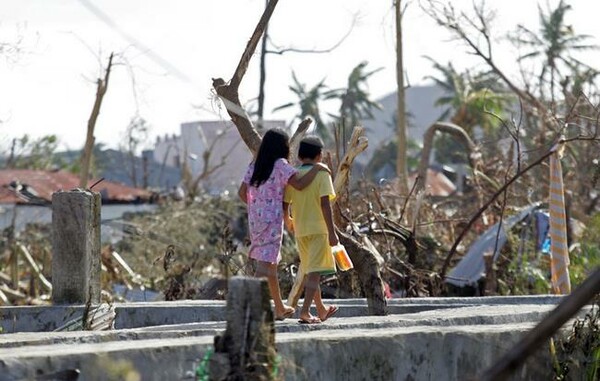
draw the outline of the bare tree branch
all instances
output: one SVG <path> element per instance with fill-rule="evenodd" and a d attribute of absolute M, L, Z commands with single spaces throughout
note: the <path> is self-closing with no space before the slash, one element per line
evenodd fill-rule
<path fill-rule="evenodd" d="M 338 48 L 347 38 L 351 33 L 356 25 L 357 19 L 356 15 L 353 16 L 352 22 L 347 32 L 334 44 L 328 48 L 323 49 L 319 49 L 297 48 L 282 48 L 273 42 L 270 36 L 268 36 L 268 40 L 277 50 L 266 50 L 265 53 L 275 54 L 280 55 L 287 53 L 301 53 L 318 54 L 329 53 Z"/>
<path fill-rule="evenodd" d="M 213 87 L 220 98 L 223 102 L 233 122 L 236 126 L 242 138 L 246 144 L 254 154 L 257 152 L 261 142 L 261 138 L 250 120 L 249 116 L 242 106 L 239 97 L 239 86 L 248 67 L 249 61 L 254 53 L 259 41 L 265 30 L 276 5 L 279 0 L 270 0 L 249 41 L 241 57 L 233 76 L 228 84 L 221 78 L 213 78 Z"/>
<path fill-rule="evenodd" d="M 107 65 L 104 78 L 97 78 L 97 90 L 94 104 L 88 123 L 86 140 L 81 159 L 80 180 L 80 188 L 86 188 L 89 174 L 89 170 L 93 147 L 95 139 L 94 135 L 94 131 L 97 120 L 100 113 L 100 109 L 102 104 L 103 98 L 107 91 L 113 60 L 114 53 L 111 53 Z"/>

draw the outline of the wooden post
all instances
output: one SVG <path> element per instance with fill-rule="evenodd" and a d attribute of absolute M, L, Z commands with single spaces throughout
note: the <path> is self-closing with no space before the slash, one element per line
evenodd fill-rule
<path fill-rule="evenodd" d="M 18 255 L 15 242 L 16 229 L 17 209 L 18 207 L 16 203 L 14 206 L 12 218 L 11 223 L 10 233 L 8 237 L 8 247 L 10 251 L 10 264 L 11 280 L 12 286 L 15 290 L 19 290 L 19 280 Z"/>
<path fill-rule="evenodd" d="M 489 253 L 484 253 L 483 257 L 484 261 L 485 269 L 485 286 L 483 290 L 484 294 L 480 296 L 487 296 L 496 295 L 497 288 L 494 265 L 494 252 Z"/>
<path fill-rule="evenodd" d="M 100 300 L 100 273 L 101 269 L 100 256 L 100 216 L 101 198 L 99 193 L 79 189 L 65 192 L 61 191 L 54 193 L 52 197 L 52 245 L 53 249 L 52 262 L 52 299 L 54 303 L 62 303 L 83 304 L 89 302 L 97 304 Z"/>
<path fill-rule="evenodd" d="M 209 363 L 210 380 L 217 380 L 267 380 L 272 378 L 271 374 L 275 363 L 275 329 L 270 300 L 271 298 L 266 280 L 262 279 L 243 277 L 234 277 L 229 280 L 226 315 L 227 321 L 225 334 L 215 336 L 215 351 Z"/>
<path fill-rule="evenodd" d="M 20 289 L 19 288 L 19 282 L 20 278 L 19 273 L 18 256 L 18 252 L 16 246 L 14 242 L 8 246 L 11 250 L 10 259 L 10 270 L 12 287 L 16 290 Z"/>

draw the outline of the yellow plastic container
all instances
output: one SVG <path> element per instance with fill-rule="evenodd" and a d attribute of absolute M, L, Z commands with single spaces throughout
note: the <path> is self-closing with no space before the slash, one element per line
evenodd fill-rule
<path fill-rule="evenodd" d="M 354 267 L 352 262 L 344 246 L 340 244 L 332 247 L 332 252 L 336 262 L 338 268 L 342 271 L 346 271 L 351 269 Z"/>

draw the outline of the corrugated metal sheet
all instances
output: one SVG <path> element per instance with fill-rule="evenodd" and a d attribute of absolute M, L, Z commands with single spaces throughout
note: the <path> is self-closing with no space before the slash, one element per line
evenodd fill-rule
<path fill-rule="evenodd" d="M 78 176 L 72 173 L 64 171 L 20 170 L 0 170 L 0 203 L 18 203 L 22 204 L 35 203 L 46 203 L 51 202 L 52 194 L 57 191 L 61 190 L 65 191 L 77 188 L 79 184 L 79 180 Z M 103 202 L 127 203 L 136 202 L 145 202 L 150 199 L 151 193 L 145 190 L 131 187 L 121 184 L 104 180 L 94 186 L 93 190 L 101 193 Z M 93 184 L 99 179 L 93 179 L 88 182 L 89 186 Z"/>
<path fill-rule="evenodd" d="M 458 287 L 471 286 L 475 285 L 480 278 L 485 275 L 484 253 L 491 253 L 495 262 L 507 239 L 507 232 L 511 230 L 515 225 L 522 221 L 535 210 L 540 207 L 540 203 L 536 203 L 523 209 L 517 214 L 504 219 L 499 230 L 499 222 L 490 227 L 479 237 L 472 243 L 464 257 L 459 262 L 449 273 L 445 281 Z"/>

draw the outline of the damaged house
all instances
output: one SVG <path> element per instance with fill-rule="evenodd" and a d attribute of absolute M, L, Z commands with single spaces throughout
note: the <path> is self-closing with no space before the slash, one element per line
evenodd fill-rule
<path fill-rule="evenodd" d="M 79 177 L 75 174 L 63 170 L 53 171 L 21 169 L 17 170 L 0 170 L 0 230 L 14 225 L 17 233 L 29 223 L 50 223 L 52 194 L 57 191 L 76 189 L 79 185 Z M 153 209 L 153 194 L 148 191 L 105 180 L 93 179 L 88 183 L 93 186 L 93 190 L 100 193 L 102 198 L 102 219 L 118 218 L 126 211 L 140 211 L 146 209 Z"/>

